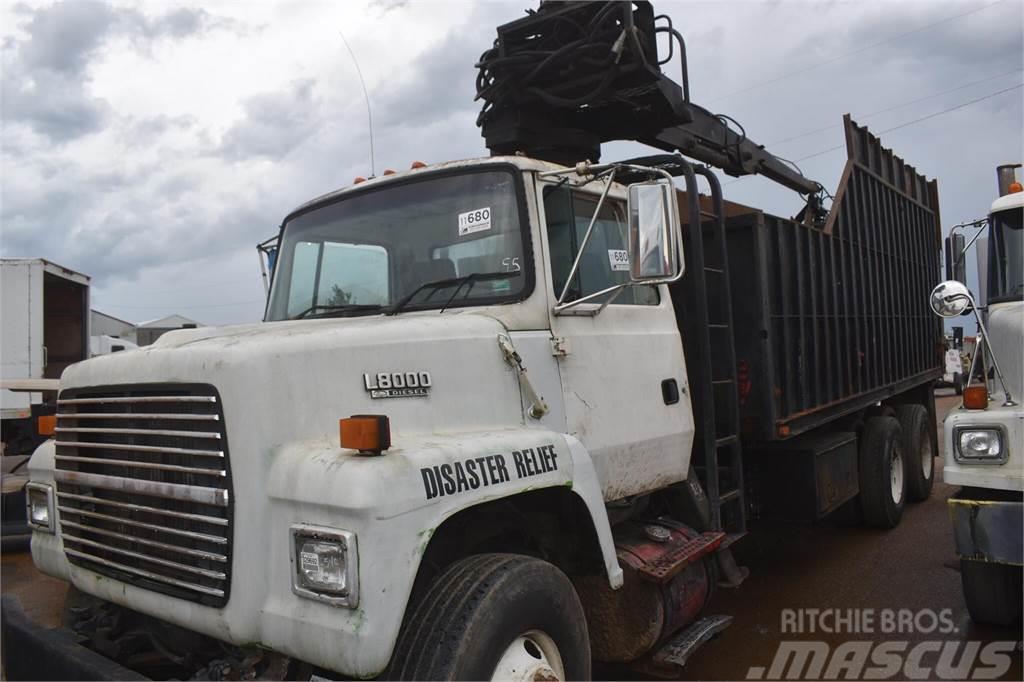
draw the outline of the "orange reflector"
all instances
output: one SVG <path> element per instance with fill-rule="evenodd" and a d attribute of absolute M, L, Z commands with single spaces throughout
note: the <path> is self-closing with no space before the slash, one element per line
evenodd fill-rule
<path fill-rule="evenodd" d="M 384 176 L 392 175 L 395 174 L 395 171 L 391 169 L 385 169 L 383 173 Z"/>
<path fill-rule="evenodd" d="M 1008 189 L 1010 193 L 1018 193 L 1024 191 L 1024 185 L 1019 182 L 1015 181 L 1010 184 Z"/>
<path fill-rule="evenodd" d="M 365 178 L 361 176 L 358 176 L 354 179 L 353 184 L 359 184 L 366 181 L 366 178 Z"/>
<path fill-rule="evenodd" d="M 411 169 L 417 169 L 426 167 L 426 164 L 420 161 L 413 161 L 411 165 Z"/>
<path fill-rule="evenodd" d="M 37 417 L 37 430 L 39 435 L 44 436 L 53 436 L 55 433 L 57 419 L 55 415 L 45 415 Z"/>
<path fill-rule="evenodd" d="M 977 385 L 964 388 L 963 393 L 963 406 L 969 409 L 986 409 L 988 405 L 988 394 L 986 385 Z"/>
<path fill-rule="evenodd" d="M 790 427 L 787 425 L 779 425 L 777 431 L 779 437 L 788 437 L 791 431 Z"/>
<path fill-rule="evenodd" d="M 383 415 L 355 415 L 349 418 L 339 419 L 340 437 L 341 447 L 354 449 L 367 453 L 380 454 L 391 446 L 389 418 Z"/>

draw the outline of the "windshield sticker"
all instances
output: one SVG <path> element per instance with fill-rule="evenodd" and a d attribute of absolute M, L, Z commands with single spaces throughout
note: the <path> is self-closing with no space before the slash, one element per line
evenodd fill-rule
<path fill-rule="evenodd" d="M 448 495 L 457 494 L 510 481 L 510 468 L 514 471 L 517 479 L 522 479 L 558 470 L 557 453 L 552 443 L 535 448 L 511 451 L 512 465 L 511 468 L 505 454 L 498 454 L 457 461 L 420 469 L 427 500 Z"/>
<path fill-rule="evenodd" d="M 608 255 L 609 261 L 612 271 L 628 271 L 630 267 L 628 251 L 624 250 L 616 250 L 608 249 Z"/>
<path fill-rule="evenodd" d="M 458 233 L 460 237 L 478 232 L 491 230 L 491 207 L 483 207 L 458 214 Z"/>

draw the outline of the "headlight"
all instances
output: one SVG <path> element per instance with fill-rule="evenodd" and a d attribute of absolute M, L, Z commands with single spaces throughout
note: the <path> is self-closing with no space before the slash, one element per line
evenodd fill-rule
<path fill-rule="evenodd" d="M 955 459 L 961 462 L 984 463 L 1004 463 L 1008 460 L 1003 442 L 1002 431 L 997 428 L 965 428 L 955 431 L 954 441 L 956 446 Z"/>
<path fill-rule="evenodd" d="M 29 482 L 25 487 L 26 495 L 26 510 L 27 524 L 33 529 L 44 532 L 54 533 L 54 513 L 52 489 L 49 485 Z"/>
<path fill-rule="evenodd" d="M 358 560 L 355 535 L 351 532 L 327 528 L 307 526 L 295 526 L 291 528 L 293 576 L 293 591 L 298 595 L 341 606 L 354 607 L 358 605 Z"/>

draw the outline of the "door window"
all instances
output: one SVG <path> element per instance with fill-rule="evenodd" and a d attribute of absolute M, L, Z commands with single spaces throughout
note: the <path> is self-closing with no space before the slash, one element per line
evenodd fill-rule
<path fill-rule="evenodd" d="M 576 275 L 570 285 L 565 303 L 619 284 L 630 283 L 625 207 L 622 202 L 606 199 L 599 214 Z M 561 294 L 575 258 L 598 204 L 599 197 L 562 187 L 548 189 L 545 194 L 545 212 L 554 288 L 556 296 Z M 628 286 L 615 297 L 613 304 L 656 305 L 660 302 L 656 285 Z M 600 298 L 593 301 L 599 303 L 604 301 Z"/>

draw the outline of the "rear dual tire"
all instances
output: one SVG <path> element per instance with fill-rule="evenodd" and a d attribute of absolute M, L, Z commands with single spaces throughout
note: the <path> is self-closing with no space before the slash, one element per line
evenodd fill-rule
<path fill-rule="evenodd" d="M 874 416 L 866 421 L 860 438 L 859 467 L 860 505 L 864 521 L 867 525 L 880 528 L 893 528 L 900 523 L 907 495 L 907 479 L 902 432 L 900 423 L 896 418 L 888 416 Z"/>
<path fill-rule="evenodd" d="M 903 450 L 905 461 L 907 484 L 907 496 L 910 502 L 920 502 L 929 498 L 933 487 L 935 470 L 934 461 L 933 439 L 928 412 L 924 406 L 919 404 L 904 404 L 896 407 L 895 416 L 901 427 Z"/>

